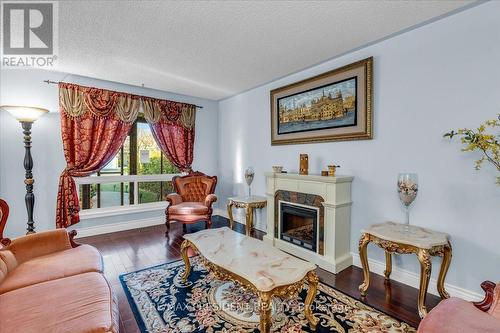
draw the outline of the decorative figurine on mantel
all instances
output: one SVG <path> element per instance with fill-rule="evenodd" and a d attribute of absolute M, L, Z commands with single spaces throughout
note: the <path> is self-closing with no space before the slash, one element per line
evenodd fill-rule
<path fill-rule="evenodd" d="M 300 154 L 299 175 L 308 175 L 308 154 Z"/>
<path fill-rule="evenodd" d="M 340 168 L 340 165 L 330 165 L 326 166 L 328 167 L 328 176 L 333 177 L 335 177 L 336 168 Z"/>
<path fill-rule="evenodd" d="M 254 171 L 253 167 L 248 167 L 245 171 L 245 180 L 248 186 L 248 195 L 250 198 L 251 194 L 251 183 L 253 182 L 254 176 Z"/>

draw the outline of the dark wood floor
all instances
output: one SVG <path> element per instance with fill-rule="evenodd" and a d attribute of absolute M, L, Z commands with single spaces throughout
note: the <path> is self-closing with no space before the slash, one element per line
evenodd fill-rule
<path fill-rule="evenodd" d="M 180 245 L 182 241 L 182 227 L 178 224 L 173 224 L 171 230 L 170 239 L 165 238 L 164 234 L 165 228 L 161 226 L 150 227 L 79 239 L 80 243 L 90 244 L 98 248 L 104 257 L 105 274 L 117 295 L 120 313 L 120 332 L 125 333 L 133 333 L 140 332 L 118 278 L 121 274 L 134 271 L 151 266 L 180 259 Z M 366 298 L 362 299 L 359 294 L 358 287 L 362 280 L 362 269 L 352 266 L 336 275 L 318 268 L 318 274 L 321 281 L 377 309 L 417 327 L 420 320 L 418 316 L 417 307 L 418 290 L 403 284 L 393 281 L 386 283 L 383 277 L 372 273 L 370 288 Z M 429 310 L 439 302 L 439 298 L 432 295 L 427 296 L 427 306 Z M 219 218 L 214 223 L 214 227 L 222 226 L 227 224 L 227 219 Z M 188 233 L 202 228 L 201 225 L 188 226 Z M 254 237 L 262 238 L 262 232 L 255 232 Z M 237 224 L 237 230 L 243 232 L 242 225 Z"/>

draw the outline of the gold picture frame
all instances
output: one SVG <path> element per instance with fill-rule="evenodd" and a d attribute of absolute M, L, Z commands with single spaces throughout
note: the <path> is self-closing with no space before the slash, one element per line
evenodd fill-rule
<path fill-rule="evenodd" d="M 270 92 L 271 112 L 271 145 L 277 145 L 296 144 L 335 141 L 358 140 L 373 139 L 372 119 L 373 89 L 373 56 L 307 79 L 275 89 Z"/>

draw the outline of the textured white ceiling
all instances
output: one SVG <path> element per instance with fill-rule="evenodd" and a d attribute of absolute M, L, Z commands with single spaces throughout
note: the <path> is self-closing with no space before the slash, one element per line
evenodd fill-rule
<path fill-rule="evenodd" d="M 59 6 L 59 51 L 58 70 L 65 72 L 135 85 L 140 85 L 161 90 L 218 100 L 286 75 L 441 15 L 470 3 L 469 1 L 241 1 L 60 1 Z"/>

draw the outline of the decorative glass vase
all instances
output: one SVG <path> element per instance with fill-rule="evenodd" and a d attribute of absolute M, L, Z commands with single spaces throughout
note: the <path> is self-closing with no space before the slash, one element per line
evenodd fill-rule
<path fill-rule="evenodd" d="M 410 233 L 410 209 L 418 193 L 418 178 L 417 174 L 413 173 L 401 173 L 398 175 L 397 188 L 400 200 L 402 204 L 405 209 L 406 216 L 405 223 L 405 231 Z"/>
<path fill-rule="evenodd" d="M 251 194 L 251 183 L 253 182 L 254 176 L 254 171 L 253 167 L 248 167 L 245 171 L 245 180 L 248 186 L 248 195 L 250 198 Z"/>

